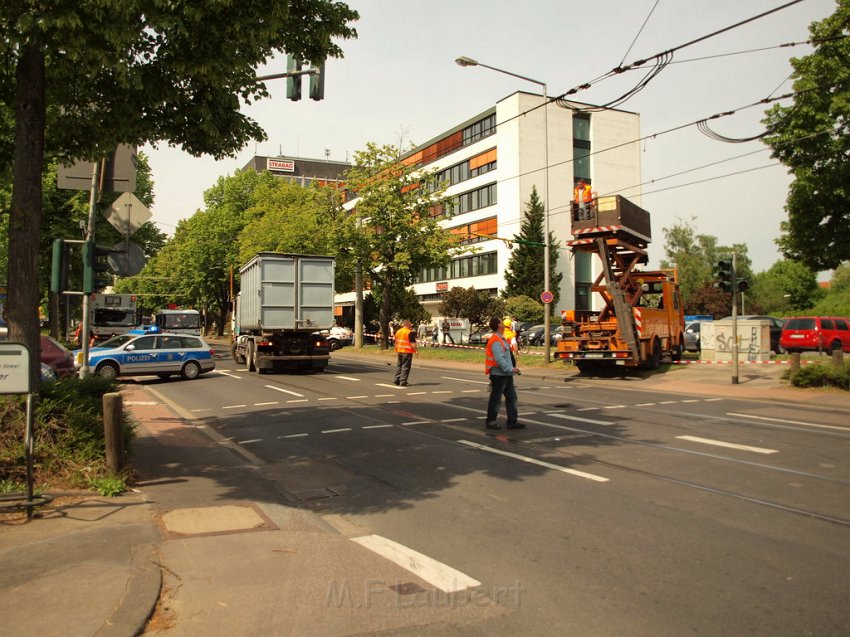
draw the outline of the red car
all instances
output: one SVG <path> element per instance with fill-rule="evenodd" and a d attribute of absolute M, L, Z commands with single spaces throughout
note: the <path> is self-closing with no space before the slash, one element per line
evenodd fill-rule
<path fill-rule="evenodd" d="M 788 353 L 807 351 L 823 351 L 829 354 L 839 350 L 850 353 L 850 320 L 842 317 L 824 317 L 812 316 L 810 317 L 796 317 L 788 319 L 783 328 L 780 338 L 780 344 Z"/>
<path fill-rule="evenodd" d="M 56 340 L 49 336 L 43 334 L 40 335 L 41 363 L 48 365 L 55 373 L 58 378 L 62 378 L 76 375 L 72 353 Z"/>

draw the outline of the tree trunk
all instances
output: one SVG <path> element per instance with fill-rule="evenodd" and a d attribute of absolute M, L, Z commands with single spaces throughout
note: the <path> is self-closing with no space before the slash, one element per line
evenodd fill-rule
<path fill-rule="evenodd" d="M 381 335 L 380 347 L 385 350 L 389 348 L 389 335 L 390 301 L 392 286 L 392 281 L 388 275 L 383 281 L 382 300 L 379 312 L 379 319 Z"/>
<path fill-rule="evenodd" d="M 44 55 L 37 43 L 30 42 L 22 48 L 16 71 L 16 123 L 12 197 L 9 224 L 8 272 L 9 276 L 7 311 L 10 340 L 24 343 L 30 349 L 31 363 L 31 385 L 35 393 L 40 386 L 39 308 L 40 292 L 38 277 L 39 269 L 39 242 L 41 233 L 42 199 L 42 177 L 46 116 L 45 93 L 45 68 Z"/>

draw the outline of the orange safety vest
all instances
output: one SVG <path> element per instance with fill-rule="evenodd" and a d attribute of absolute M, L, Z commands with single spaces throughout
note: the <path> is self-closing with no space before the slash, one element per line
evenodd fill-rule
<path fill-rule="evenodd" d="M 398 353 L 411 354 L 416 352 L 410 340 L 410 334 L 412 333 L 412 329 L 406 327 L 402 327 L 395 332 L 395 351 Z"/>
<path fill-rule="evenodd" d="M 582 187 L 578 185 L 574 188 L 574 199 L 575 203 L 589 203 L 593 200 L 591 187 L 586 184 Z"/>
<path fill-rule="evenodd" d="M 498 366 L 492 348 L 495 343 L 502 340 L 497 333 L 493 333 L 487 343 L 485 350 L 485 375 L 489 376 L 491 369 Z"/>

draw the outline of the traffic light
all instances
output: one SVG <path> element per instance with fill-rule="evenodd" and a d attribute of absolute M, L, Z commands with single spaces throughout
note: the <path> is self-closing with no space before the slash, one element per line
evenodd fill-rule
<path fill-rule="evenodd" d="M 298 101 L 301 99 L 302 89 L 302 77 L 301 74 L 287 77 L 287 98 L 293 101 Z M 287 73 L 293 73 L 300 72 L 302 68 L 302 63 L 300 60 L 296 60 L 292 55 L 287 55 Z"/>
<path fill-rule="evenodd" d="M 315 70 L 317 71 L 309 76 L 309 95 L 310 99 L 317 101 L 324 99 L 324 78 L 325 64 L 321 63 Z"/>
<path fill-rule="evenodd" d="M 62 293 L 68 288 L 68 268 L 69 246 L 63 239 L 55 239 L 53 243 L 51 269 L 51 280 L 50 291 L 56 293 Z"/>
<path fill-rule="evenodd" d="M 714 277 L 716 281 L 713 286 L 724 292 L 729 293 L 733 292 L 733 285 L 732 281 L 733 277 L 733 273 L 732 262 L 729 260 L 719 260 L 715 266 Z"/>
<path fill-rule="evenodd" d="M 748 281 L 744 280 L 736 280 L 736 291 L 739 292 L 744 292 L 748 290 L 749 285 Z"/>
<path fill-rule="evenodd" d="M 99 292 L 112 283 L 108 274 L 109 270 L 109 266 L 106 259 L 112 250 L 108 247 L 100 246 L 95 244 L 94 240 L 87 240 L 83 245 L 83 294 L 89 294 Z"/>

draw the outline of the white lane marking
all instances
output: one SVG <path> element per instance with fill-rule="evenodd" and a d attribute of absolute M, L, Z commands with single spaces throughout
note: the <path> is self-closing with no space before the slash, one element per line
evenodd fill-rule
<path fill-rule="evenodd" d="M 566 415 L 564 414 L 552 413 L 548 415 L 555 417 L 563 419 L 570 420 L 592 424 L 603 425 L 612 425 L 615 424 L 609 421 L 604 421 L 598 420 L 579 417 Z"/>
<path fill-rule="evenodd" d="M 850 431 L 850 428 L 837 426 L 825 425 L 808 422 L 774 418 L 761 416 L 735 413 L 728 413 L 725 415 L 735 417 L 748 418 L 783 423 L 814 427 L 817 428 L 832 429 L 842 431 Z"/>
<path fill-rule="evenodd" d="M 394 400 L 390 400 L 392 401 L 387 401 L 386 405 L 387 404 L 400 404 L 401 402 L 402 401 Z"/>
<path fill-rule="evenodd" d="M 288 435 L 277 436 L 277 439 L 298 438 L 302 437 L 306 437 L 310 434 L 306 433 L 300 433 L 296 434 L 292 434 Z"/>
<path fill-rule="evenodd" d="M 708 399 L 704 399 L 704 402 L 713 402 L 725 400 L 722 398 L 710 398 Z"/>
<path fill-rule="evenodd" d="M 123 405 L 132 406 L 144 406 L 157 405 L 162 403 L 154 401 L 126 401 Z"/>
<path fill-rule="evenodd" d="M 326 434 L 342 432 L 351 431 L 353 430 L 350 428 L 337 428 L 339 429 L 322 430 L 321 433 Z"/>
<path fill-rule="evenodd" d="M 190 411 L 193 413 L 195 413 L 208 411 L 212 411 L 212 409 L 210 408 L 204 408 L 202 409 L 194 409 Z"/>
<path fill-rule="evenodd" d="M 649 402 L 647 403 L 643 403 L 637 404 L 634 406 L 639 407 L 653 406 L 656 404 L 653 402 Z"/>
<path fill-rule="evenodd" d="M 215 373 L 226 376 L 236 379 L 240 379 L 243 377 L 228 372 L 223 370 L 215 370 L 214 369 Z"/>
<path fill-rule="evenodd" d="M 346 399 L 352 400 L 357 399 L 361 399 L 368 398 L 368 396 L 364 395 L 359 395 L 357 396 L 347 396 Z"/>
<path fill-rule="evenodd" d="M 304 395 L 299 393 L 287 390 L 276 386 L 270 385 L 265 385 L 265 387 L 273 390 L 278 391 L 292 395 L 298 397 L 303 397 Z"/>
<path fill-rule="evenodd" d="M 463 422 L 467 420 L 466 418 L 454 418 L 450 419 L 443 419 L 438 422 L 444 423 L 459 422 Z"/>
<path fill-rule="evenodd" d="M 455 393 L 451 390 L 440 390 L 438 391 L 434 391 L 431 393 L 436 394 L 446 394 Z"/>
<path fill-rule="evenodd" d="M 327 401 L 338 400 L 338 397 L 323 397 L 325 398 L 320 398 L 317 400 L 322 401 Z"/>
<path fill-rule="evenodd" d="M 357 378 L 339 375 L 338 375 L 334 377 L 336 378 L 351 381 L 357 382 L 361 381 L 361 379 Z"/>
<path fill-rule="evenodd" d="M 778 453 L 778 450 L 757 447 L 715 440 L 692 436 L 676 436 L 677 439 L 700 443 L 710 445 L 741 450 L 764 454 L 769 454 Z"/>
<path fill-rule="evenodd" d="M 424 392 L 409 392 L 408 391 L 407 396 L 421 395 L 424 395 L 428 392 Z"/>
<path fill-rule="evenodd" d="M 242 404 L 238 405 L 229 405 L 221 407 L 221 409 L 228 409 L 243 408 L 247 406 L 248 405 Z"/>
<path fill-rule="evenodd" d="M 362 429 L 388 428 L 392 427 L 395 425 L 387 424 L 378 424 L 380 425 L 375 425 L 363 426 Z"/>
<path fill-rule="evenodd" d="M 479 586 L 480 582 L 461 572 L 445 564 L 398 543 L 378 535 L 369 535 L 352 538 L 353 541 L 409 571 L 445 593 L 452 593 Z"/>
<path fill-rule="evenodd" d="M 459 443 L 475 448 L 526 462 L 561 472 L 573 475 L 594 481 L 601 482 L 606 482 L 610 480 L 604 477 L 564 467 L 543 461 L 498 449 L 470 441 L 462 440 L 458 440 Z"/>
<path fill-rule="evenodd" d="M 237 444 L 243 445 L 248 444 L 259 442 L 260 442 L 264 439 L 249 439 L 251 440 L 237 441 Z"/>
<path fill-rule="evenodd" d="M 585 407 L 587 408 L 582 408 L 576 410 L 578 411 L 593 411 L 601 409 L 598 407 Z"/>
<path fill-rule="evenodd" d="M 431 421 L 423 420 L 419 420 L 421 421 L 413 421 L 405 422 L 401 423 L 401 425 L 406 426 L 422 424 L 427 424 Z"/>
<path fill-rule="evenodd" d="M 622 409 L 626 407 L 625 405 L 610 405 L 602 407 L 604 409 Z"/>
<path fill-rule="evenodd" d="M 303 403 L 308 402 L 308 399 L 304 398 L 305 399 L 300 399 L 286 400 L 287 404 L 292 403 Z"/>
<path fill-rule="evenodd" d="M 274 401 L 270 402 L 266 402 L 254 403 L 254 406 L 261 406 L 274 405 L 279 404 L 279 401 Z"/>
<path fill-rule="evenodd" d="M 538 413 L 534 411 L 530 411 L 528 412 L 521 412 L 516 415 L 520 416 L 524 416 L 535 415 Z"/>
<path fill-rule="evenodd" d="M 381 387 L 386 387 L 392 389 L 399 390 L 403 390 L 404 388 L 398 385 L 386 383 L 375 383 L 376 386 Z"/>
<path fill-rule="evenodd" d="M 452 377 L 441 377 L 439 378 L 450 380 L 459 381 L 466 384 L 467 383 L 482 384 L 487 385 L 490 383 L 487 381 L 476 381 L 468 379 L 464 379 Z"/>
<path fill-rule="evenodd" d="M 667 401 L 659 401 L 659 405 L 675 404 L 679 401 L 669 400 Z"/>
<path fill-rule="evenodd" d="M 699 402 L 699 399 L 687 399 L 680 402 L 685 403 L 692 403 Z"/>
<path fill-rule="evenodd" d="M 469 390 L 462 390 L 462 393 L 476 393 L 480 391 L 482 391 L 478 389 L 473 389 Z"/>
<path fill-rule="evenodd" d="M 379 394 L 374 396 L 375 398 L 386 397 L 393 397 L 396 395 L 394 394 Z"/>

